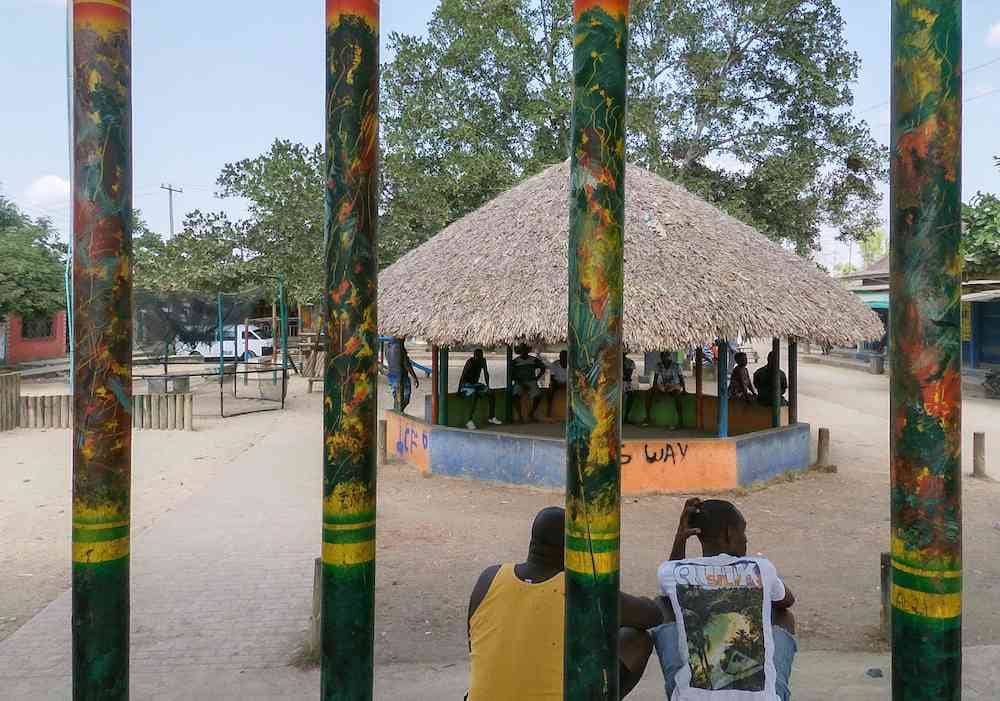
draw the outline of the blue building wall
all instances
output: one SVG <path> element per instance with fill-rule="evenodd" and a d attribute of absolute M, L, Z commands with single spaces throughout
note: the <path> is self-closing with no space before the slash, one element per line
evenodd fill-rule
<path fill-rule="evenodd" d="M 565 442 L 561 440 L 515 436 L 491 432 L 479 432 L 438 427 L 434 428 L 431 444 L 431 473 L 436 474 L 534 486 L 561 488 L 565 485 L 566 453 Z"/>
<path fill-rule="evenodd" d="M 737 443 L 737 472 L 739 486 L 747 486 L 755 482 L 766 480 L 787 472 L 807 469 L 810 464 L 810 424 L 799 423 L 795 425 L 757 433 L 735 439 Z"/>

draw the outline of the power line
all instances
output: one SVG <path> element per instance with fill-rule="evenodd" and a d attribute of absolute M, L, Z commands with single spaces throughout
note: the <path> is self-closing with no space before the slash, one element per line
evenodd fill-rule
<path fill-rule="evenodd" d="M 972 67 L 963 71 L 962 74 L 964 76 L 976 71 L 998 63 L 1000 63 L 1000 57 L 998 57 Z M 857 115 L 861 115 L 889 105 L 890 101 L 886 100 L 859 111 L 854 114 Z M 986 95 L 982 95 L 979 97 L 983 97 Z"/>

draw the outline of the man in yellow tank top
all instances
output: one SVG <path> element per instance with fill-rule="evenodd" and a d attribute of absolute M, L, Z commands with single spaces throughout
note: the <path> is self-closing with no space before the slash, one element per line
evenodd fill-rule
<path fill-rule="evenodd" d="M 494 565 L 482 573 L 471 595 L 468 616 L 471 671 L 468 701 L 524 701 L 563 698 L 563 663 L 565 614 L 564 537 L 565 512 L 562 508 L 550 507 L 539 512 L 533 523 L 527 560 L 523 563 Z M 662 623 L 662 613 L 653 600 L 621 593 L 619 649 L 621 698 L 633 689 L 641 679 L 652 650 L 652 639 L 646 631 Z"/>

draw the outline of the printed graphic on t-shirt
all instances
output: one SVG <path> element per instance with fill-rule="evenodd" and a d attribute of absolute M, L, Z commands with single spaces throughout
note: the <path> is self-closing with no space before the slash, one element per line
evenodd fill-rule
<path fill-rule="evenodd" d="M 685 563 L 676 568 L 676 593 L 687 636 L 688 660 L 691 671 L 690 687 L 708 690 L 735 690 L 757 692 L 765 690 L 765 644 L 763 616 L 764 593 L 762 577 L 758 565 L 750 560 L 723 566 L 702 565 Z"/>

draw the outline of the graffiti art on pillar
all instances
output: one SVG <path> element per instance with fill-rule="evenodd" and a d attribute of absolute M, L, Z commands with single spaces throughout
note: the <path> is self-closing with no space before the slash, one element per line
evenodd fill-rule
<path fill-rule="evenodd" d="M 618 699 L 618 625 L 622 339 L 626 68 L 628 16 L 628 0 L 575 0 L 573 136 L 572 149 L 569 255 L 569 413 L 567 427 L 567 479 L 565 699 Z"/>
<path fill-rule="evenodd" d="M 324 701 L 372 699 L 373 667 L 376 482 L 377 339 L 376 316 L 377 280 L 376 239 L 377 230 L 378 156 L 379 4 L 377 0 L 326 0 L 327 87 L 326 92 L 326 295 L 324 328 L 328 346 L 324 393 L 323 586 L 321 633 L 321 695 Z"/>
<path fill-rule="evenodd" d="M 893 116 L 891 166 L 891 510 L 893 670 L 893 698 L 908 701 L 955 699 L 961 698 L 961 591 L 962 587 L 960 293 L 962 261 L 959 253 L 961 201 L 961 3 L 951 0 L 894 0 L 892 7 Z"/>
<path fill-rule="evenodd" d="M 72 554 L 73 568 L 73 686 L 75 699 L 124 699 L 128 698 L 130 482 L 131 478 L 131 285 L 131 227 L 132 205 L 131 140 L 131 29 L 129 0 L 74 1 L 72 7 L 73 55 L 73 308 L 75 350 L 73 458 Z"/>

